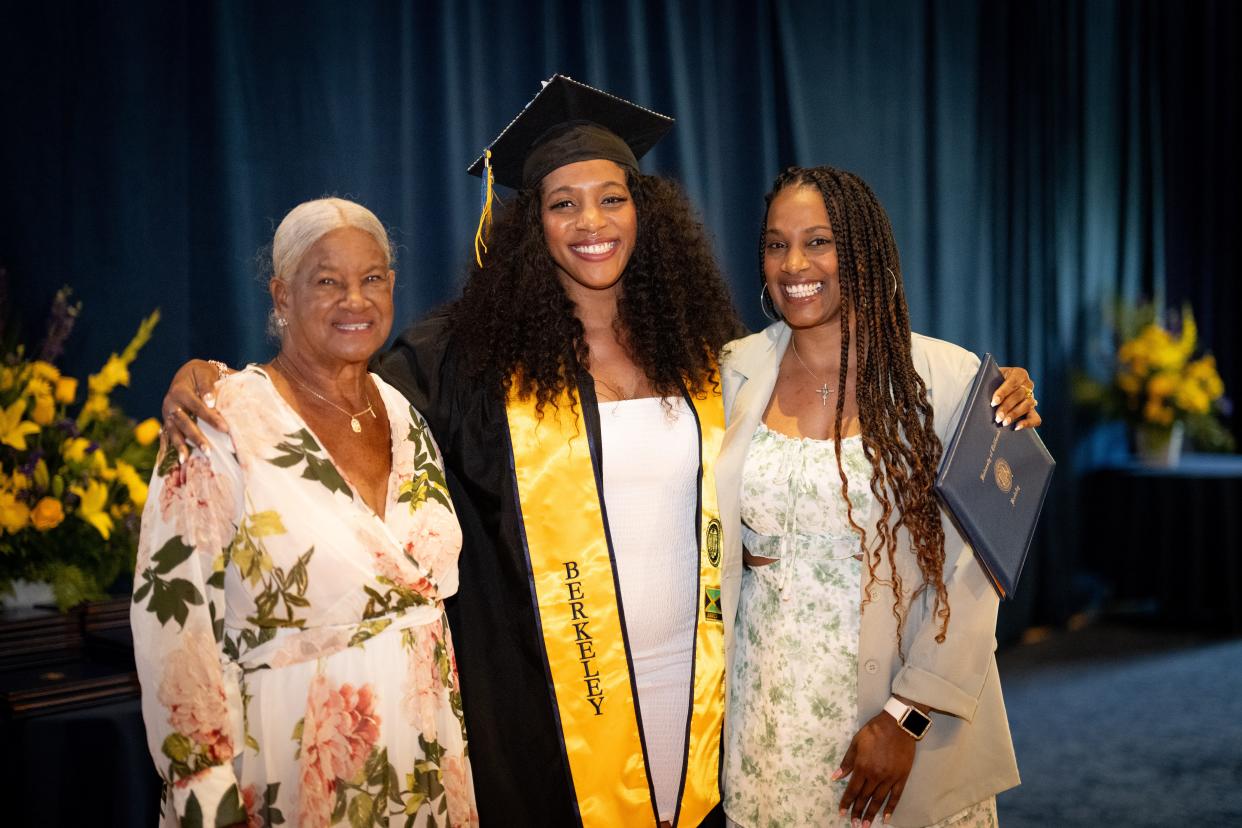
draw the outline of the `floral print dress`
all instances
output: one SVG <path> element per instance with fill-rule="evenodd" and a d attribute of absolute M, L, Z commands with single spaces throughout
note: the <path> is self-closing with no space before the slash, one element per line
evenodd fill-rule
<path fill-rule="evenodd" d="M 760 423 L 749 447 L 743 471 L 741 505 L 744 545 L 752 555 L 776 559 L 775 563 L 745 569 L 742 582 L 734 660 L 730 666 L 729 739 L 725 749 L 724 806 L 730 824 L 750 828 L 850 825 L 850 819 L 838 817 L 838 804 L 849 780 L 831 780 L 859 726 L 857 684 L 862 565 L 859 555 L 859 536 L 850 524 L 837 466 L 835 442 L 788 437 Z M 841 441 L 841 467 L 846 474 L 854 524 L 874 525 L 871 468 L 858 435 Z M 982 826 L 995 824 L 994 798 L 946 820 L 940 826 Z"/>
<path fill-rule="evenodd" d="M 253 366 L 219 383 L 216 406 L 231 428 L 227 436 L 207 428 L 209 454 L 196 452 L 180 467 L 168 451 L 153 477 L 143 518 L 131 616 L 149 747 L 165 786 L 163 825 L 414 826 L 477 825 L 455 662 L 441 602 L 456 591 L 461 532 L 446 487 L 439 453 L 423 420 L 399 392 L 373 375 L 390 422 L 392 461 L 383 518 L 370 509 L 334 464 L 321 442 L 258 367 Z"/>

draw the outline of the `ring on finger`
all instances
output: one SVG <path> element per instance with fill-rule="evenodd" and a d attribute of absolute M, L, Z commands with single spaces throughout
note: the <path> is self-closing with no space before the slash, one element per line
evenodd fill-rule
<path fill-rule="evenodd" d="M 1024 388 L 1025 396 L 1029 399 L 1033 399 L 1034 397 L 1033 389 L 1033 385 Z"/>

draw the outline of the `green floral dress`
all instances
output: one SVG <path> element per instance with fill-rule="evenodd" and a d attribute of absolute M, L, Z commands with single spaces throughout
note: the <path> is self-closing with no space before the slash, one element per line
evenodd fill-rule
<path fill-rule="evenodd" d="M 734 658 L 730 668 L 729 740 L 725 750 L 724 805 L 730 823 L 745 828 L 850 825 L 838 815 L 838 805 L 848 780 L 831 780 L 858 728 L 857 672 L 862 564 L 859 558 L 859 538 L 849 521 L 837 466 L 835 442 L 793 438 L 773 431 L 761 422 L 750 444 L 743 472 L 741 511 L 745 546 L 752 555 L 776 559 L 775 563 L 746 569 L 743 575 Z M 854 523 L 865 527 L 872 523 L 871 467 L 863 451 L 861 436 L 841 440 L 841 466 L 846 473 Z M 962 828 L 995 825 L 994 798 L 940 823 Z"/>
<path fill-rule="evenodd" d="M 309 428 L 259 369 L 252 366 L 217 385 L 217 407 L 231 427 L 228 436 L 208 429 L 209 455 L 196 451 L 184 465 L 165 455 L 153 478 L 143 518 L 131 616 L 149 747 L 165 784 L 164 825 L 411 826 L 477 825 L 455 662 L 441 602 L 456 591 L 461 532 L 446 487 L 439 453 L 422 418 L 397 391 L 374 376 L 390 423 L 392 463 L 383 518 L 368 507 Z"/>

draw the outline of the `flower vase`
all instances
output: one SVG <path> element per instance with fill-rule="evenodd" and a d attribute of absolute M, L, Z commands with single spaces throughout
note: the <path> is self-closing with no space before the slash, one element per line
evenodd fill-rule
<path fill-rule="evenodd" d="M 55 599 L 51 583 L 45 582 L 34 582 L 18 579 L 11 582 L 13 593 L 0 596 L 0 609 L 29 609 L 37 605 L 55 605 Z"/>
<path fill-rule="evenodd" d="M 1177 466 L 1181 456 L 1184 434 L 1183 423 L 1177 422 L 1170 427 L 1139 426 L 1135 432 L 1135 447 L 1140 462 L 1146 466 L 1158 468 L 1167 468 Z"/>

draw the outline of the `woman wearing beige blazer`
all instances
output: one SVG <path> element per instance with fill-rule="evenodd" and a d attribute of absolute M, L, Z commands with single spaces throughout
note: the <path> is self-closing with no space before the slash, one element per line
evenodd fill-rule
<path fill-rule="evenodd" d="M 731 825 L 867 825 L 880 818 L 899 826 L 995 825 L 995 794 L 1019 783 L 994 657 L 997 598 L 968 546 L 937 504 L 931 486 L 944 442 L 955 422 L 980 360 L 955 345 L 910 333 L 897 256 L 887 218 L 867 185 L 849 173 L 820 168 L 785 171 L 769 196 L 764 231 L 764 301 L 782 321 L 726 347 L 721 369 L 728 427 L 718 466 L 721 513 L 726 525 L 722 604 L 739 612 L 725 630 L 729 665 L 724 803 Z M 1022 369 L 1009 369 L 998 397 L 999 418 L 1018 428 L 1039 425 L 1029 378 Z"/>

